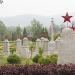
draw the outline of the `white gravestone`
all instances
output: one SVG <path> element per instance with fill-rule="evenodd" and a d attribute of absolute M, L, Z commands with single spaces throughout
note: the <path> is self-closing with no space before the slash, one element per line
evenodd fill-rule
<path fill-rule="evenodd" d="M 62 46 L 60 50 L 58 52 L 58 62 L 56 63 L 61 64 L 67 64 L 71 63 L 75 64 L 75 34 L 73 30 L 69 28 L 65 28 L 62 30 L 62 34 L 61 39 L 63 42 L 62 41 Z"/>
<path fill-rule="evenodd" d="M 43 50 L 44 52 L 44 37 L 41 37 L 41 47 Z"/>
<path fill-rule="evenodd" d="M 55 54 L 58 54 L 59 50 L 61 50 L 62 46 L 62 41 L 60 37 L 58 37 L 55 41 L 56 46 L 55 50 L 56 48 Z"/>
<path fill-rule="evenodd" d="M 24 38 L 23 41 L 23 46 L 27 48 L 28 48 L 28 38 Z"/>
<path fill-rule="evenodd" d="M 8 39 L 5 39 L 3 43 L 3 53 L 5 56 L 9 55 L 10 52 L 9 47 L 9 43 Z"/>
<path fill-rule="evenodd" d="M 22 41 L 19 39 L 17 39 L 16 42 L 16 53 L 19 54 L 21 53 L 22 47 Z"/>
<path fill-rule="evenodd" d="M 49 40 L 46 38 L 44 38 L 44 45 L 43 49 L 44 47 L 43 55 L 47 55 L 48 53 L 48 46 Z"/>
<path fill-rule="evenodd" d="M 46 38 L 44 38 L 44 51 L 48 51 L 48 46 L 49 40 Z"/>
<path fill-rule="evenodd" d="M 28 38 L 25 37 L 23 40 L 23 46 L 21 46 L 20 55 L 24 57 L 29 57 L 29 43 Z"/>
<path fill-rule="evenodd" d="M 41 37 L 41 47 L 43 50 L 44 51 L 48 51 L 48 44 L 49 40 L 47 38 Z"/>
<path fill-rule="evenodd" d="M 55 54 L 54 53 L 56 49 L 54 48 L 56 47 L 55 44 L 56 46 L 55 41 L 51 40 L 48 44 L 48 50 L 51 54 Z"/>
<path fill-rule="evenodd" d="M 30 52 L 28 48 L 25 48 L 23 45 L 21 52 L 20 50 L 21 53 L 19 54 L 23 57 L 29 58 L 30 56 Z"/>
<path fill-rule="evenodd" d="M 41 41 L 42 40 L 38 39 L 36 41 L 36 50 L 38 50 L 41 46 Z"/>

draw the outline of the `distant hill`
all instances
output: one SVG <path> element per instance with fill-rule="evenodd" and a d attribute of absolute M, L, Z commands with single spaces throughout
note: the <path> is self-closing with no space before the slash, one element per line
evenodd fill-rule
<path fill-rule="evenodd" d="M 20 24 L 20 26 L 25 27 L 23 26 L 28 26 L 30 23 L 34 18 L 40 22 L 42 24 L 47 27 L 51 26 L 50 25 L 50 22 L 52 17 L 54 18 L 54 21 L 56 25 L 61 25 L 63 22 L 63 18 L 59 15 L 51 16 L 53 17 L 49 16 L 44 16 L 30 15 L 18 15 L 20 16 L 16 16 L 10 17 L 0 18 L 0 20 L 2 20 L 5 24 L 7 26 L 16 26 Z"/>

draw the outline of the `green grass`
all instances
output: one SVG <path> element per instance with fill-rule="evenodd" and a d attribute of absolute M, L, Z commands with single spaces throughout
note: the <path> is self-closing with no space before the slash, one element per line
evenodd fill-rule
<path fill-rule="evenodd" d="M 33 61 L 29 58 L 21 58 L 22 61 L 21 64 L 29 64 L 29 65 L 33 64 Z"/>
<path fill-rule="evenodd" d="M 33 61 L 29 58 L 27 58 L 21 57 L 21 64 L 30 64 L 28 65 L 33 64 Z M 0 64 L 8 64 L 7 61 L 7 57 L 5 57 L 1 55 L 0 56 Z"/>
<path fill-rule="evenodd" d="M 7 58 L 1 55 L 0 56 L 0 64 L 7 64 Z"/>
<path fill-rule="evenodd" d="M 33 64 L 33 61 L 29 58 L 21 57 L 21 64 Z M 3 56 L 4 55 L 0 55 L 0 59 L 0 64 L 7 64 L 7 57 Z M 16 45 L 15 41 L 9 41 L 10 45 L 10 50 L 13 48 L 15 48 L 15 43 Z M 0 54 L 1 54 L 1 53 L 3 49 L 3 41 L 0 41 Z M 35 46 L 35 43 L 34 44 Z"/>

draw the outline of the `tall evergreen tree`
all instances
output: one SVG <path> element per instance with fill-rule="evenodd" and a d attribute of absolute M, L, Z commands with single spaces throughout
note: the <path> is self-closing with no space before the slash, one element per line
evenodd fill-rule
<path fill-rule="evenodd" d="M 16 28 L 16 34 L 17 38 L 21 38 L 21 28 L 22 27 L 18 26 Z"/>
<path fill-rule="evenodd" d="M 0 23 L 0 38 L 2 41 L 7 34 L 7 29 L 5 25 L 1 20 Z"/>
<path fill-rule="evenodd" d="M 24 26 L 23 33 L 23 37 L 27 37 L 27 32 L 25 27 Z"/>
<path fill-rule="evenodd" d="M 42 28 L 42 24 L 38 21 L 35 19 L 34 18 L 32 22 L 31 20 L 31 29 L 32 37 L 35 41 L 38 37 L 39 39 L 41 34 Z"/>

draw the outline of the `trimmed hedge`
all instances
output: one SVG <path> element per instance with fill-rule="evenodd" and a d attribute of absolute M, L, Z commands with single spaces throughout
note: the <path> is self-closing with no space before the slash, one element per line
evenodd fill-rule
<path fill-rule="evenodd" d="M 32 59 L 34 63 L 43 64 L 57 64 L 58 55 L 54 54 L 50 55 L 47 55 L 43 57 L 41 53 L 41 55 L 39 54 L 37 54 L 37 55 L 32 58 L 34 59 Z"/>
<path fill-rule="evenodd" d="M 40 64 L 42 65 L 38 64 L 33 64 L 35 65 L 1 65 L 0 68 L 0 75 L 75 75 L 75 65 L 73 64 L 65 65 L 67 64 L 63 65 L 59 65 L 53 64 L 46 65 Z"/>
<path fill-rule="evenodd" d="M 20 64 L 21 63 L 21 59 L 18 55 L 14 54 L 10 54 L 7 58 L 8 63 L 11 64 Z"/>

